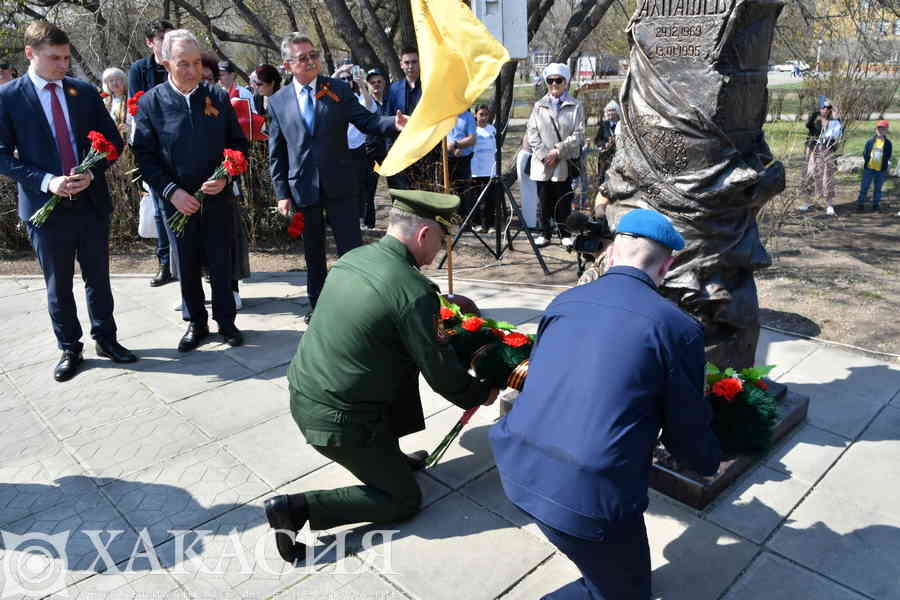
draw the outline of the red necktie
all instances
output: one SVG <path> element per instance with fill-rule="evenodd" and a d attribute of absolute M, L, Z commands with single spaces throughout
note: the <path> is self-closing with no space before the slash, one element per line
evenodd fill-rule
<path fill-rule="evenodd" d="M 44 87 L 51 92 L 51 101 L 54 131 L 63 171 L 63 175 L 68 175 L 76 165 L 76 160 L 74 151 L 71 142 L 63 108 L 55 91 L 58 86 L 56 83 L 49 83 Z"/>

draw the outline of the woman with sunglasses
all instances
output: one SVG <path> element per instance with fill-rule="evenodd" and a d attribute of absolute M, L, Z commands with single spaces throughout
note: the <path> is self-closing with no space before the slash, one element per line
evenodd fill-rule
<path fill-rule="evenodd" d="M 536 244 L 544 246 L 550 243 L 551 233 L 551 216 L 555 219 L 562 245 L 572 245 L 564 223 L 570 214 L 573 197 L 572 179 L 579 174 L 573 171 L 580 161 L 582 147 L 584 142 L 585 118 L 582 104 L 566 92 L 570 76 L 569 68 L 561 63 L 550 63 L 543 71 L 544 80 L 547 84 L 548 93 L 535 104 L 527 125 L 527 138 L 532 154 L 530 168 L 530 178 L 536 182 L 539 200 L 540 226 L 544 234 L 535 239 Z"/>

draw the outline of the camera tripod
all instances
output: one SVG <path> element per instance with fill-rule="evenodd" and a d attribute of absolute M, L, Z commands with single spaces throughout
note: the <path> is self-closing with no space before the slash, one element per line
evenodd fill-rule
<path fill-rule="evenodd" d="M 481 191 L 476 201 L 469 210 L 450 245 L 438 265 L 438 269 L 443 268 L 448 255 L 451 254 L 463 233 L 482 204 L 486 199 L 496 203 L 494 214 L 494 247 L 490 246 L 477 232 L 473 231 L 473 235 L 481 242 L 494 258 L 499 261 L 507 250 L 512 248 L 512 243 L 520 233 L 524 232 L 539 263 L 545 275 L 549 276 L 550 272 L 526 224 L 524 217 L 509 188 L 501 176 L 501 148 L 498 143 L 495 154 L 494 171 L 488 182 Z M 503 204 L 504 196 L 508 201 L 512 209 L 504 227 L 501 227 L 505 210 Z M 499 76 L 495 81 L 495 103 L 499 108 L 501 97 L 500 81 Z M 515 234 L 509 234 L 512 223 L 512 211 L 518 216 L 519 226 Z M 489 190 L 493 192 L 492 197 L 487 199 Z M 501 242 L 505 233 L 506 243 Z"/>

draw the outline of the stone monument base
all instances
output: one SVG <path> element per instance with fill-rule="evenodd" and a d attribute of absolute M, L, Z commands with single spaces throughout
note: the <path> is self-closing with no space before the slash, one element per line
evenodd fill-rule
<path fill-rule="evenodd" d="M 653 459 L 650 475 L 650 487 L 693 508 L 702 509 L 729 487 L 737 478 L 757 462 L 757 457 L 742 455 L 722 461 L 716 474 L 708 478 L 672 464 L 672 460 L 662 448 L 658 447 Z M 772 439 L 773 445 L 806 419 L 810 398 L 789 391 L 786 386 L 766 380 L 770 391 L 777 399 L 779 418 L 773 430 Z"/>

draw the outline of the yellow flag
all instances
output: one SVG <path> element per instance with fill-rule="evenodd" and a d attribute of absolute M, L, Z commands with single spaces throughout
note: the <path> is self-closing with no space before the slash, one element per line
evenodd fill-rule
<path fill-rule="evenodd" d="M 420 61 L 421 98 L 403 130 L 393 144 L 383 163 L 374 169 L 383 176 L 391 176 L 401 171 L 422 157 L 447 135 L 453 127 L 457 116 L 469 108 L 487 87 L 493 83 L 504 64 L 510 59 L 508 52 L 473 14 L 472 10 L 459 0 L 411 0 Z"/>

